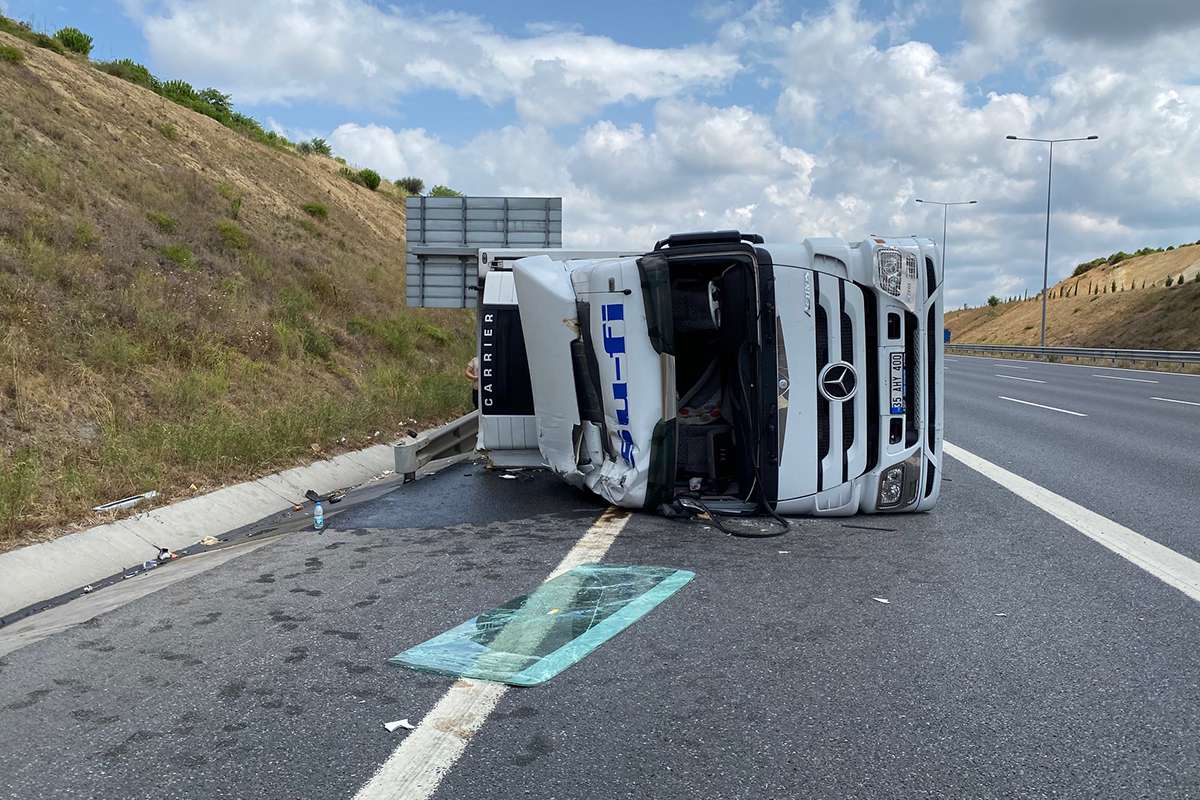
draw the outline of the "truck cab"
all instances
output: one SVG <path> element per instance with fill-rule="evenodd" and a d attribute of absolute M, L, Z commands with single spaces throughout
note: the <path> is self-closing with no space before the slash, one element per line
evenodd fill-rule
<path fill-rule="evenodd" d="M 547 466 L 572 485 L 595 492 L 616 505 L 654 510 L 687 496 L 736 514 L 768 509 L 783 515 L 847 515 L 862 512 L 920 511 L 933 507 L 939 494 L 942 445 L 942 302 L 940 253 L 927 239 L 874 237 L 853 244 L 840 239 L 807 239 L 797 244 L 767 244 L 758 235 L 721 231 L 673 235 L 646 252 L 480 251 L 480 447 L 497 466 Z"/>

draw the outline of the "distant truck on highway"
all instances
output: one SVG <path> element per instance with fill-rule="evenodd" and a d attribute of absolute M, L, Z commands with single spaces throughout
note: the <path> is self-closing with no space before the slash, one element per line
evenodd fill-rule
<path fill-rule="evenodd" d="M 925 511 L 935 506 L 940 492 L 943 419 L 943 313 L 940 252 L 929 239 L 872 237 L 857 243 L 827 237 L 769 246 L 759 235 L 719 231 L 669 236 L 648 252 L 480 249 L 478 339 L 480 416 L 478 446 L 497 467 L 547 466 L 565 480 L 620 506 L 656 510 L 693 499 L 717 513 L 811 515 Z"/>

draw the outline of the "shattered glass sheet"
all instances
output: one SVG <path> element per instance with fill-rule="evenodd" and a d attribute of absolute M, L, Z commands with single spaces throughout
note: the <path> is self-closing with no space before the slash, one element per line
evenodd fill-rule
<path fill-rule="evenodd" d="M 513 599 L 394 657 L 388 662 L 417 670 L 530 687 L 542 683 L 575 663 L 653 609 L 693 579 L 693 572 L 666 567 L 582 564 L 550 580 L 531 593 Z"/>

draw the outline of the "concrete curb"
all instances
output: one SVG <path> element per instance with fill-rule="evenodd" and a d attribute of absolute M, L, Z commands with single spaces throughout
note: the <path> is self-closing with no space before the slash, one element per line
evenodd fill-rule
<path fill-rule="evenodd" d="M 62 537 L 0 554 L 0 617 L 67 592 L 157 556 L 156 546 L 178 549 L 191 545 L 206 536 L 218 536 L 303 502 L 304 492 L 311 488 L 322 494 L 354 485 L 394 468 L 393 447 L 389 444 L 381 444 L 236 485 Z"/>

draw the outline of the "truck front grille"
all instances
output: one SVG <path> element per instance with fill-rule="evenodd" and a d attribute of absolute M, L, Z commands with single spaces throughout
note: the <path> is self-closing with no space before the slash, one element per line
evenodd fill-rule
<path fill-rule="evenodd" d="M 867 302 L 861 289 L 854 284 L 823 273 L 815 272 L 816 373 L 814 377 L 817 415 L 817 490 L 829 489 L 864 473 L 867 464 L 868 446 L 867 406 L 871 383 L 867 353 Z M 847 400 L 831 399 L 821 389 L 820 380 L 826 366 L 841 361 L 853 368 L 855 391 Z"/>

